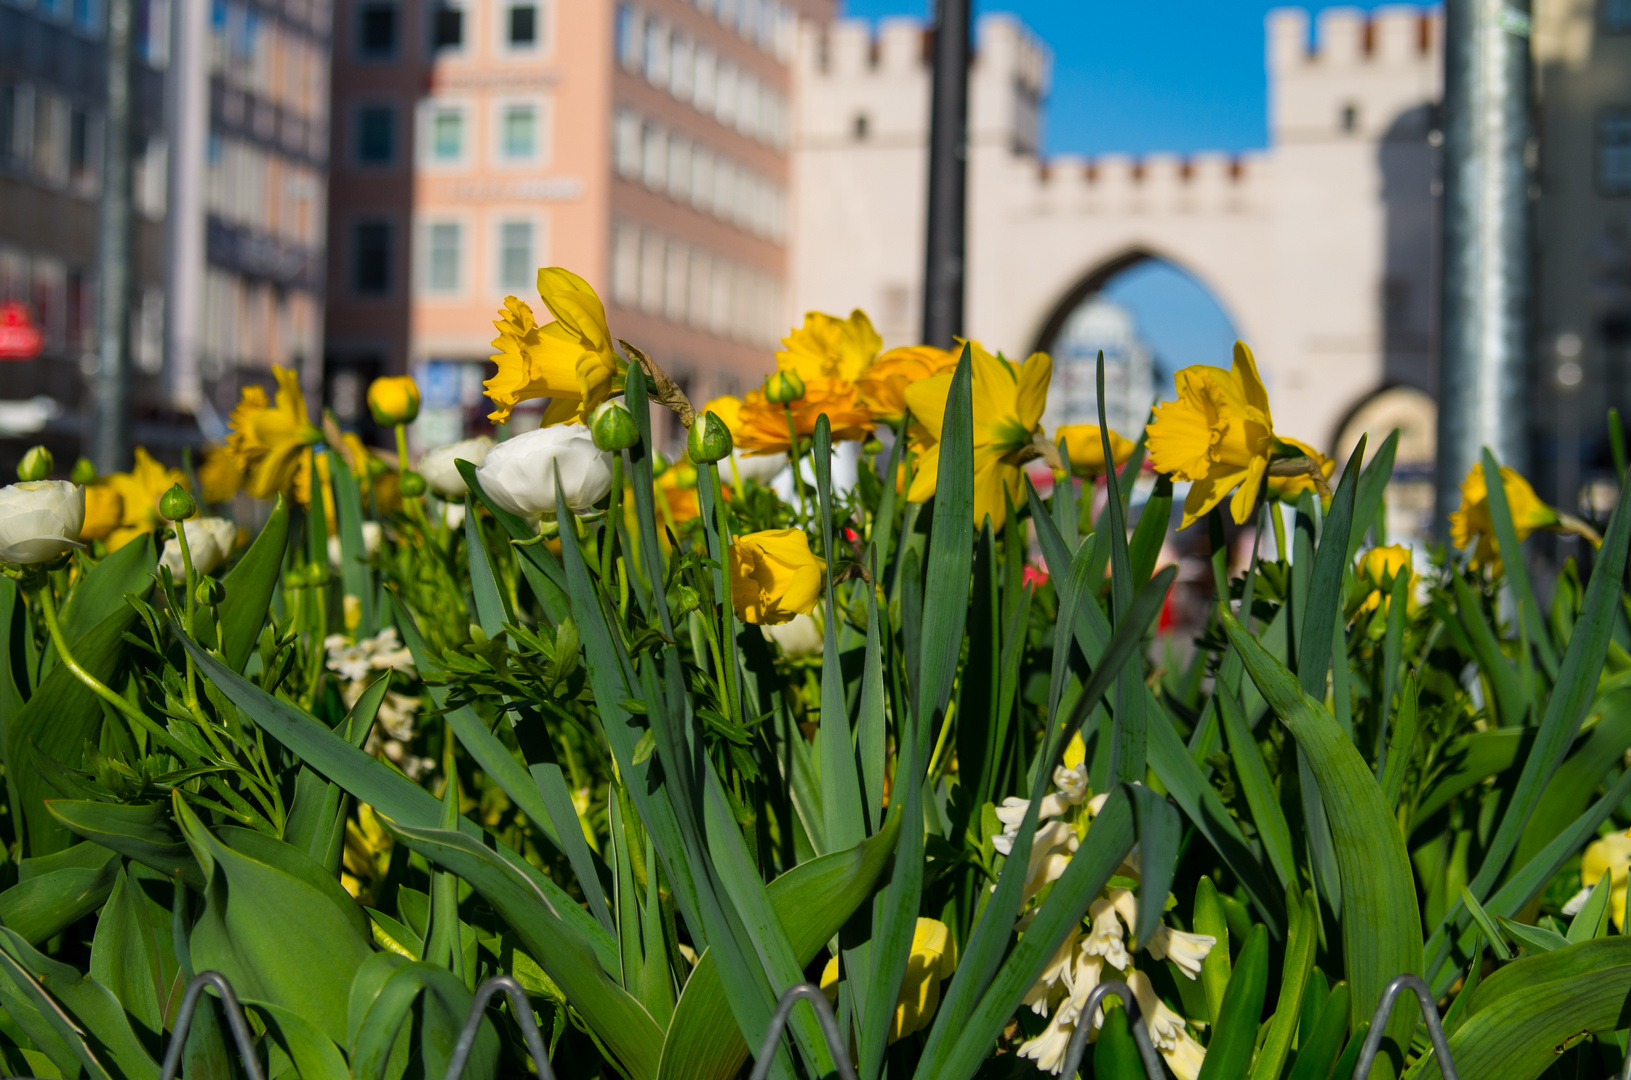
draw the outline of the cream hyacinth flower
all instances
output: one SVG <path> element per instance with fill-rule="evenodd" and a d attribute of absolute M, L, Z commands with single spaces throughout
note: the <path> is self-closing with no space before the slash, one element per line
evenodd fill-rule
<path fill-rule="evenodd" d="M 1073 928 L 1062 943 L 1031 989 L 1022 1000 L 1022 1004 L 1027 1005 L 1038 1015 L 1049 1015 L 1050 999 L 1056 986 L 1063 983 L 1069 988 L 1069 977 L 1074 967 L 1080 933 L 1080 928 Z"/>
<path fill-rule="evenodd" d="M 1102 957 L 1115 968 L 1126 969 L 1131 961 L 1126 948 L 1122 925 L 1112 901 L 1101 897 L 1093 902 L 1089 910 L 1092 921 L 1091 931 L 1083 946 L 1084 951 L 1088 954 Z"/>

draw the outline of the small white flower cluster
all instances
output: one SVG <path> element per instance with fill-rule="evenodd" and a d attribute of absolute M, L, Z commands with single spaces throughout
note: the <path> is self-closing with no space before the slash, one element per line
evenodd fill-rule
<path fill-rule="evenodd" d="M 1127 938 L 1137 936 L 1137 897 L 1126 887 L 1109 887 L 1089 908 L 1087 933 L 1079 926 L 1071 930 L 1022 1002 L 1037 1014 L 1051 1018 L 1043 1033 L 1021 1045 L 1018 1055 L 1035 1061 L 1038 1069 L 1058 1075 L 1090 992 L 1104 979 L 1120 977 L 1132 990 L 1152 1041 L 1179 1080 L 1196 1080 L 1206 1051 L 1187 1031 L 1184 1020 L 1160 999 L 1146 975 L 1134 968 Z M 1082 804 L 1090 817 L 1102 810 L 1106 794 L 1088 798 L 1086 769 L 1077 743 L 1066 759 L 1078 759 L 1054 771 L 1056 790 L 1042 799 L 1023 894 L 1028 904 L 1044 886 L 1063 875 L 1080 842 L 1075 824 L 1060 819 Z M 1154 960 L 1171 960 L 1188 978 L 1195 979 L 1216 938 L 1173 930 L 1162 923 L 1143 947 Z M 995 813 L 1005 829 L 993 837 L 993 847 L 1007 856 L 1030 805 L 1027 799 L 1009 797 Z M 1136 849 L 1118 869 L 1120 876 L 1137 879 L 1140 875 Z M 1099 1010 L 1089 1040 L 1095 1039 L 1104 1017 Z M 1027 930 L 1035 910 L 1021 918 L 1020 929 Z"/>
<path fill-rule="evenodd" d="M 401 644 L 395 627 L 387 627 L 374 636 L 352 643 L 345 635 L 335 634 L 325 638 L 328 668 L 338 674 L 342 680 L 341 695 L 348 709 L 356 703 L 376 673 L 392 668 L 412 676 L 414 669 L 411 653 Z M 422 699 L 388 690 L 377 714 L 378 724 L 363 748 L 370 754 L 382 754 L 398 766 L 410 778 L 416 781 L 434 769 L 435 760 L 410 754 L 407 745 L 415 733 L 415 718 Z"/>

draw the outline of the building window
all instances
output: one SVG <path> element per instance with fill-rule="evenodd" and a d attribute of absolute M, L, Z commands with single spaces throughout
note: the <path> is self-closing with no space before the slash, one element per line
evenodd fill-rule
<path fill-rule="evenodd" d="M 649 83 L 661 89 L 667 89 L 670 75 L 669 30 L 665 24 L 652 20 L 646 25 L 645 38 L 644 74 Z"/>
<path fill-rule="evenodd" d="M 1600 11 L 1602 27 L 1606 33 L 1631 33 L 1631 0 L 1600 0 Z"/>
<path fill-rule="evenodd" d="M 666 187 L 667 177 L 667 138 L 663 129 L 651 124 L 646 124 L 644 128 L 643 149 L 643 179 L 646 186 L 654 191 L 661 191 Z"/>
<path fill-rule="evenodd" d="M 70 183 L 77 186 L 90 185 L 95 179 L 94 152 L 91 117 L 81 109 L 71 109 L 68 142 L 68 170 Z"/>
<path fill-rule="evenodd" d="M 432 10 L 431 45 L 433 52 L 461 49 L 464 43 L 464 12 L 462 8 L 446 4 L 439 4 Z"/>
<path fill-rule="evenodd" d="M 711 114 L 716 106 L 717 57 L 713 51 L 698 45 L 694 53 L 694 69 L 692 99 L 694 107 L 705 114 Z"/>
<path fill-rule="evenodd" d="M 459 160 L 463 154 L 464 116 L 461 108 L 441 108 L 433 111 L 430 124 L 430 143 L 431 155 L 434 160 L 445 162 Z"/>
<path fill-rule="evenodd" d="M 360 56 L 369 59 L 388 59 L 395 56 L 398 45 L 398 11 L 395 3 L 370 0 L 360 6 L 358 37 Z"/>
<path fill-rule="evenodd" d="M 688 202 L 690 194 L 692 144 L 681 136 L 673 135 L 670 139 L 668 149 L 668 169 L 667 192 L 670 197 L 680 202 Z"/>
<path fill-rule="evenodd" d="M 533 282 L 537 268 L 534 253 L 534 224 L 529 221 L 502 222 L 499 232 L 499 268 L 500 288 L 508 290 L 524 290 Z"/>
<path fill-rule="evenodd" d="M 644 17 L 628 4 L 620 4 L 617 9 L 615 28 L 615 48 L 619 63 L 629 72 L 638 72 L 642 66 L 644 46 Z"/>
<path fill-rule="evenodd" d="M 539 44 L 539 14 L 537 6 L 531 3 L 511 5 L 508 11 L 508 43 L 511 48 L 531 48 Z"/>
<path fill-rule="evenodd" d="M 638 228 L 628 225 L 620 225 L 614 230 L 612 252 L 612 292 L 614 303 L 622 307 L 632 309 L 639 303 L 641 237 Z"/>
<path fill-rule="evenodd" d="M 454 293 L 460 288 L 460 278 L 462 226 L 455 222 L 436 222 L 428 225 L 426 230 L 425 291 L 437 293 Z"/>
<path fill-rule="evenodd" d="M 1598 117 L 1597 151 L 1598 187 L 1603 195 L 1631 195 L 1631 107 L 1615 107 L 1602 110 Z"/>
<path fill-rule="evenodd" d="M 362 107 L 358 113 L 356 158 L 359 164 L 370 165 L 389 165 L 394 157 L 395 111 L 391 106 L 376 105 Z"/>
<path fill-rule="evenodd" d="M 511 160 L 527 160 L 533 158 L 537 151 L 537 111 L 534 105 L 509 105 L 502 112 L 502 141 L 504 157 Z"/>
<path fill-rule="evenodd" d="M 671 95 L 684 103 L 692 100 L 694 89 L 695 44 L 690 37 L 676 33 L 671 37 L 670 79 L 669 88 Z"/>
<path fill-rule="evenodd" d="M 642 169 L 641 153 L 642 147 L 642 124 L 637 115 L 625 109 L 619 109 L 614 118 L 614 140 L 613 144 L 614 166 L 619 176 L 625 179 L 634 180 L 640 177 Z"/>
<path fill-rule="evenodd" d="M 353 250 L 352 283 L 353 291 L 360 296 L 383 296 L 389 292 L 392 237 L 392 227 L 388 222 L 366 221 L 355 224 L 353 232 Z"/>

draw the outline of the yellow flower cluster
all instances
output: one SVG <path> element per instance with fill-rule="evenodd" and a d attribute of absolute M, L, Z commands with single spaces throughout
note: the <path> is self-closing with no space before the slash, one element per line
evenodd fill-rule
<path fill-rule="evenodd" d="M 186 476 L 181 470 L 169 468 L 156 461 L 144 447 L 136 447 L 132 470 L 104 476 L 86 488 L 86 513 L 80 536 L 82 541 L 104 540 L 108 551 L 117 550 L 143 534 L 151 533 L 165 524 L 157 506 L 160 497 L 176 483 L 188 488 Z"/>
<path fill-rule="evenodd" d="M 614 348 L 603 304 L 591 286 L 577 275 L 556 266 L 538 270 L 537 288 L 542 301 L 556 320 L 540 326 L 529 304 L 513 296 L 507 297 L 494 325 L 499 334 L 492 342 L 497 373 L 483 384 L 495 407 L 489 418 L 495 424 L 507 422 L 514 407 L 522 401 L 549 398 L 542 422 L 545 426 L 570 420 L 586 423 L 596 407 L 622 390 L 627 365 Z"/>

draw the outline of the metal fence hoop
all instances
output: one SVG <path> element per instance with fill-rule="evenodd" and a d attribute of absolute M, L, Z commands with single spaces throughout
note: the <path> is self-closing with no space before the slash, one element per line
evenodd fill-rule
<path fill-rule="evenodd" d="M 1069 1043 L 1060 1074 L 1067 1077 L 1078 1074 L 1090 1032 L 1095 1026 L 1091 1019 L 1100 1009 L 1104 998 L 1112 994 L 1119 996 L 1128 1014 L 1129 1023 L 1148 1080 L 1163 1080 L 1166 1074 L 1159 1054 L 1144 1023 L 1136 998 L 1130 987 L 1123 980 L 1105 980 L 1097 984 L 1090 992 L 1076 1021 L 1076 1026 Z"/>
<path fill-rule="evenodd" d="M 1398 996 L 1406 990 L 1413 991 L 1418 1000 L 1443 1080 L 1459 1080 L 1436 1007 L 1427 984 L 1418 976 L 1409 973 L 1397 976 L 1388 983 L 1379 1000 L 1366 1038 L 1358 1058 L 1352 1080 L 1366 1080 L 1378 1054 L 1386 1023 Z"/>
<path fill-rule="evenodd" d="M 835 1061 L 839 1080 L 857 1080 L 847 1049 L 842 1043 L 836 1019 L 825 995 L 818 987 L 805 981 L 792 986 L 779 998 L 749 1080 L 766 1080 L 777 1045 L 794 1007 L 800 999 L 808 1000 L 814 1011 L 828 1049 Z"/>
<path fill-rule="evenodd" d="M 159 1080 L 176 1080 L 186 1040 L 199 998 L 207 987 L 213 986 L 218 993 L 242 1062 L 249 1080 L 265 1080 L 243 1011 L 228 980 L 219 972 L 208 970 L 199 973 L 188 983 L 174 1023 L 170 1044 L 166 1052 Z"/>
<path fill-rule="evenodd" d="M 511 975 L 497 975 L 486 980 L 476 989 L 473 1002 L 455 1046 L 445 1080 L 458 1080 L 467 1065 L 487 1004 L 495 994 L 502 990 L 509 998 L 516 1022 L 520 1028 L 529 1053 L 534 1060 L 536 1080 L 556 1080 L 540 1032 L 533 1018 L 530 999 L 525 989 Z"/>

